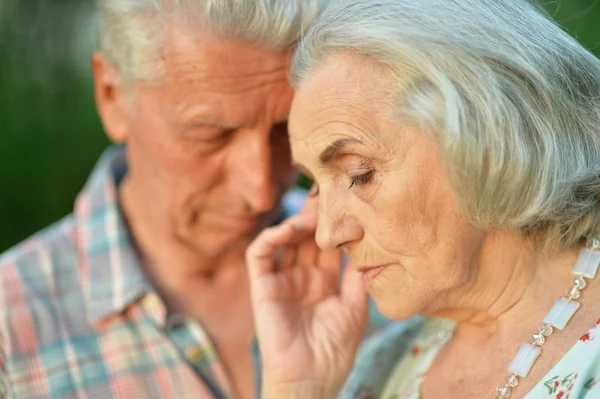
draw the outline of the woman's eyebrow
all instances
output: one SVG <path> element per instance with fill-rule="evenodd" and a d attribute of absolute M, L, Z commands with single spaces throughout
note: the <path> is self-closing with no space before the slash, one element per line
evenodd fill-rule
<path fill-rule="evenodd" d="M 343 148 L 348 145 L 357 143 L 362 144 L 362 141 L 355 138 L 345 137 L 336 140 L 324 149 L 319 156 L 320 163 L 324 165 L 328 163 L 337 158 L 343 154 Z"/>

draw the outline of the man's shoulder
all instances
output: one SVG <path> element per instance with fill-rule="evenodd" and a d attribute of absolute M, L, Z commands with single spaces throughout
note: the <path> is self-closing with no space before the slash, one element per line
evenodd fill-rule
<path fill-rule="evenodd" d="M 75 224 L 74 217 L 70 215 L 23 241 L 0 255 L 0 314 L 23 305 L 30 301 L 44 300 L 52 296 L 60 295 L 65 288 L 65 278 L 72 280 L 74 276 L 78 274 L 78 261 Z"/>
<path fill-rule="evenodd" d="M 20 243 L 0 254 L 0 272 L 11 264 L 36 263 L 35 258 L 39 262 L 39 257 L 43 254 L 48 252 L 54 255 L 71 253 L 75 253 L 74 236 L 76 232 L 75 227 L 75 220 L 73 215 L 68 215 L 50 226 L 36 233 Z"/>

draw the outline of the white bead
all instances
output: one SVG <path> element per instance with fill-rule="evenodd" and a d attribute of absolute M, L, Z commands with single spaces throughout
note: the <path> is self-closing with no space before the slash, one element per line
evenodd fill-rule
<path fill-rule="evenodd" d="M 581 296 L 581 292 L 575 287 L 573 287 L 568 290 L 567 291 L 567 295 L 569 299 L 573 300 L 577 300 Z"/>
<path fill-rule="evenodd" d="M 539 328 L 540 333 L 546 337 L 549 337 L 553 332 L 553 330 L 552 326 L 546 323 L 543 323 Z"/>
<path fill-rule="evenodd" d="M 553 332 L 555 328 L 563 330 L 580 306 L 575 300 L 581 297 L 581 292 L 587 285 L 585 278 L 595 278 L 600 264 L 600 237 L 589 236 L 586 243 L 587 248 L 581 249 L 578 259 L 573 269 L 573 274 L 577 277 L 573 278 L 573 286 L 567 292 L 567 297 L 562 297 L 557 300 L 545 317 L 537 333 L 532 334 L 532 342 L 522 344 L 517 354 L 510 364 L 508 369 L 512 374 L 507 377 L 505 386 L 496 388 L 498 395 L 494 399 L 507 399 L 511 397 L 511 389 L 519 385 L 519 378 L 526 378 L 543 350 L 539 347 L 545 344 L 546 340 Z"/>
<path fill-rule="evenodd" d="M 573 270 L 573 274 L 591 279 L 595 277 L 600 263 L 600 251 L 587 249 L 588 248 L 582 248 L 578 259 L 575 265 Z"/>
<path fill-rule="evenodd" d="M 509 372 L 510 372 L 524 378 L 528 375 L 535 362 L 541 353 L 541 348 L 538 347 L 530 343 L 525 343 L 521 345 L 521 346 L 517 354 L 511 363 L 509 367 Z"/>
<path fill-rule="evenodd" d="M 545 342 L 545 338 L 543 334 L 539 333 L 536 333 L 532 335 L 532 337 L 533 343 L 537 346 L 542 346 Z"/>
<path fill-rule="evenodd" d="M 545 317 L 544 322 L 560 330 L 563 330 L 572 317 L 579 308 L 580 304 L 576 302 L 563 297 L 560 297 Z"/>
<path fill-rule="evenodd" d="M 584 289 L 585 288 L 587 284 L 584 277 L 580 276 L 577 276 L 573 281 L 574 287 L 580 290 Z"/>
<path fill-rule="evenodd" d="M 506 380 L 507 386 L 515 388 L 519 383 L 519 379 L 517 375 L 513 374 L 509 376 L 508 376 Z"/>
<path fill-rule="evenodd" d="M 511 389 L 508 387 L 501 387 L 497 388 L 497 393 L 498 393 L 500 398 L 502 399 L 506 399 L 511 397 Z"/>
<path fill-rule="evenodd" d="M 600 249 L 600 240 L 598 237 L 590 236 L 586 238 L 586 247 L 590 249 Z"/>

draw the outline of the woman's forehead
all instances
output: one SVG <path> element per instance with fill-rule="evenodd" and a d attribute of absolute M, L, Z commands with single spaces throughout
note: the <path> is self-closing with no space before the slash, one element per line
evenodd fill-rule
<path fill-rule="evenodd" d="M 332 57 L 322 66 L 309 75 L 301 85 L 296 93 L 292 106 L 290 117 L 290 138 L 295 139 L 302 139 L 316 132 L 327 132 L 332 129 L 337 130 L 353 129 L 364 130 L 367 125 L 376 123 L 376 117 L 383 104 L 387 103 L 383 90 L 379 90 L 382 86 L 380 77 L 375 69 L 370 67 L 363 62 L 354 63 L 346 58 Z"/>

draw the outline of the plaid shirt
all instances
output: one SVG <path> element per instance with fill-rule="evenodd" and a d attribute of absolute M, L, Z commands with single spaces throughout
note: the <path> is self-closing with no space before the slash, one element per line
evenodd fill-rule
<path fill-rule="evenodd" d="M 214 346 L 200 324 L 192 320 L 174 320 L 167 317 L 165 306 L 143 274 L 117 201 L 117 184 L 126 171 L 125 153 L 122 148 L 111 148 L 102 157 L 81 194 L 76 200 L 74 213 L 4 254 L 0 259 L 0 398 L 13 397 L 18 399 L 51 398 L 161 398 L 233 398 L 231 385 Z M 258 351 L 254 345 L 252 349 L 259 378 Z"/>
<path fill-rule="evenodd" d="M 143 273 L 118 203 L 117 187 L 127 168 L 125 153 L 121 147 L 111 147 L 102 157 L 76 202 L 73 214 L 0 256 L 0 398 L 33 399 L 47 398 L 140 399 L 233 398 L 232 386 L 213 343 L 198 322 L 170 317 L 162 300 L 154 291 Z M 283 200 L 284 213 L 289 215 L 299 210 L 305 195 L 293 190 Z M 254 358 L 257 391 L 260 390 L 260 366 L 258 349 L 255 343 L 249 350 Z M 371 330 L 379 328 L 386 321 L 372 311 Z"/>

